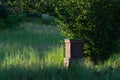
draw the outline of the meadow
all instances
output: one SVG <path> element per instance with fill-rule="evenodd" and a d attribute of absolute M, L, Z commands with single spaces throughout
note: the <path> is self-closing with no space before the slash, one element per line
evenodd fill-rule
<path fill-rule="evenodd" d="M 0 35 L 0 80 L 120 80 L 120 75 L 119 77 L 120 71 L 120 55 L 118 54 L 114 55 L 109 59 L 105 62 L 98 65 L 90 64 L 92 63 L 86 60 L 82 63 L 78 63 L 70 66 L 70 67 L 66 69 L 64 66 L 63 59 L 64 61 L 64 41 L 63 43 L 64 38 L 60 33 L 56 26 L 50 25 L 46 25 L 33 22 L 26 22 L 28 23 L 23 23 L 20 25 L 24 28 L 21 30 L 13 31 L 1 32 Z"/>

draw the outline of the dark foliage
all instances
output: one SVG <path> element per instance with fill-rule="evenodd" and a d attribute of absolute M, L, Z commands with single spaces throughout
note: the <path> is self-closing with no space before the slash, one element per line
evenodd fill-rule
<path fill-rule="evenodd" d="M 90 27 L 91 30 L 85 30 L 85 33 L 84 33 L 87 38 L 86 41 L 87 39 L 87 45 L 90 46 L 86 49 L 89 50 L 90 54 L 90 55 L 94 61 L 98 61 L 100 60 L 104 61 L 106 59 L 112 54 L 118 50 L 118 48 L 117 48 L 119 43 L 116 42 L 120 39 L 120 15 L 119 17 L 120 11 L 120 1 L 118 0 L 98 0 L 91 4 L 91 6 L 89 10 L 88 9 L 87 20 L 88 20 L 87 23 L 89 23 L 85 26 Z"/>
<path fill-rule="evenodd" d="M 120 11 L 120 1 L 118 0 L 85 0 L 77 0 L 79 1 L 73 0 L 66 1 L 64 0 L 57 0 L 59 1 L 53 0 L 47 0 L 49 1 L 44 1 L 40 4 L 43 6 L 43 12 L 56 17 L 56 18 L 64 25 L 60 26 L 60 29 L 63 34 L 64 35 L 69 38 L 76 39 L 84 39 L 85 42 L 84 51 L 86 57 L 89 56 L 96 62 L 103 60 L 102 61 L 106 60 L 111 54 L 112 54 L 119 49 L 117 49 L 119 43 L 116 42 L 119 41 L 120 35 L 120 15 L 119 17 Z"/>
<path fill-rule="evenodd" d="M 5 6 L 4 5 L 0 5 L 0 18 L 6 18 L 8 16 L 8 12 Z"/>

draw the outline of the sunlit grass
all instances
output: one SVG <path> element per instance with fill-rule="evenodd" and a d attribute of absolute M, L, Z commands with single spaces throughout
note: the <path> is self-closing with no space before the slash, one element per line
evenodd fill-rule
<path fill-rule="evenodd" d="M 22 31 L 20 30 L 12 32 L 12 31 L 0 33 L 0 80 L 111 80 L 120 80 L 119 74 L 120 74 L 120 54 L 114 55 L 108 60 L 104 63 L 99 65 L 89 64 L 90 63 L 80 64 L 75 64 L 71 65 L 68 69 L 65 68 L 63 63 L 64 55 L 64 47 L 62 42 L 64 38 L 57 29 L 56 26 L 40 25 L 39 23 L 35 23 L 29 22 L 31 23 L 25 23 L 20 26 L 23 26 L 24 28 Z M 111 72 L 111 76 L 110 78 L 110 74 Z"/>
<path fill-rule="evenodd" d="M 63 53 L 62 49 L 63 49 L 61 45 L 61 41 L 63 38 L 60 34 L 56 27 L 44 25 L 34 24 L 30 23 L 26 23 L 26 24 L 21 25 L 24 26 L 24 30 L 22 31 L 9 32 L 5 32 L 0 34 L 0 50 L 1 48 L 0 55 L 3 57 L 0 59 L 2 63 L 2 66 L 7 66 L 14 65 L 27 66 L 28 68 L 28 65 L 31 66 L 40 64 L 41 67 L 44 61 L 46 64 L 47 65 L 48 65 L 50 61 L 49 59 L 54 56 L 59 59 L 59 58 L 63 59 Z M 53 62 L 56 63 L 56 62 L 57 61 Z M 51 60 L 52 62 L 52 59 Z"/>

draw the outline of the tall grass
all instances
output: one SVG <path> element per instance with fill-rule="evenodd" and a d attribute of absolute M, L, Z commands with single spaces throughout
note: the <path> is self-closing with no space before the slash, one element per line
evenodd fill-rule
<path fill-rule="evenodd" d="M 3 73 L 11 75 L 13 71 L 18 69 L 18 71 L 21 71 L 17 73 L 24 73 L 24 69 L 30 71 L 28 70 L 38 71 L 35 69 L 42 69 L 46 67 L 53 66 L 62 66 L 63 62 L 63 48 L 61 44 L 61 40 L 63 40 L 63 38 L 60 34 L 56 27 L 54 26 L 50 26 L 37 24 L 29 23 L 26 23 L 21 25 L 22 26 L 24 26 L 24 30 L 20 31 L 16 31 L 14 32 L 10 31 L 8 32 L 4 32 L 0 34 L 0 72 L 1 70 L 0 74 L 4 74 Z M 1 80 L 1 76 L 0 75 L 0 80 Z M 6 79 L 6 77 L 2 78 L 5 79 Z M 7 70 L 9 71 L 11 72 L 7 72 Z M 22 68 L 23 70 L 21 70 Z"/>
<path fill-rule="evenodd" d="M 112 56 L 109 60 L 104 63 L 100 65 L 89 65 L 89 63 L 82 64 L 75 64 L 71 65 L 68 69 L 65 68 L 63 62 L 64 55 L 64 51 L 62 41 L 64 38 L 64 37 L 60 35 L 60 33 L 55 26 L 41 25 L 39 23 L 35 23 L 29 22 L 30 23 L 25 23 L 20 26 L 23 26 L 25 28 L 21 31 L 17 31 L 11 32 L 13 31 L 6 32 L 2 32 L 0 35 L 0 80 L 120 80 L 119 73 L 120 75 L 120 55 L 115 56 L 117 55 Z"/>

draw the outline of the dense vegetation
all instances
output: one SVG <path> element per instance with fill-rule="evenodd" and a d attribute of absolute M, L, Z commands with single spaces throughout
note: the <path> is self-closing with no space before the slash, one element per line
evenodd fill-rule
<path fill-rule="evenodd" d="M 109 0 L 111 1 L 103 0 L 99 0 L 101 1 L 97 1 L 93 3 L 92 4 L 87 16 L 88 17 L 87 22 L 89 24 L 85 26 L 88 26 L 90 30 L 85 30 L 85 37 L 86 35 L 88 39 L 89 37 L 89 45 L 88 43 L 89 47 L 89 51 L 90 50 L 92 54 L 91 54 L 95 61 L 95 58 L 102 60 L 104 60 L 108 58 L 111 54 L 118 52 L 120 46 L 119 45 L 120 43 L 118 42 L 120 39 L 120 25 L 119 27 L 120 23 L 119 24 L 120 20 L 120 16 L 119 18 L 120 10 L 120 1 L 118 0 Z"/>
<path fill-rule="evenodd" d="M 120 75 L 120 15 L 119 17 L 120 11 L 120 1 L 118 0 L 62 0 L 1 0 L 0 3 L 0 80 L 81 80 L 120 80 L 119 73 Z M 84 40 L 85 44 L 84 45 L 84 49 L 85 57 L 89 57 L 96 62 L 103 61 L 102 63 L 94 65 L 95 64 L 88 59 L 90 58 L 85 58 L 85 61 L 81 63 L 71 65 L 67 70 L 63 64 L 64 52 L 63 41 L 64 37 L 59 33 L 61 33 L 68 38 L 73 39 L 77 39 Z M 59 31 L 55 25 L 51 25 L 51 23 L 55 24 L 59 24 Z"/>
<path fill-rule="evenodd" d="M 72 39 L 79 39 L 84 40 L 85 44 L 84 48 L 84 52 L 86 57 L 91 57 L 91 59 L 97 62 L 102 60 L 103 61 L 109 57 L 110 57 L 111 54 L 119 52 L 118 51 L 119 45 L 120 27 L 119 29 L 120 21 L 120 16 L 119 18 L 120 10 L 120 1 L 118 0 L 109 0 L 111 1 L 105 0 L 85 0 L 87 1 L 81 0 L 77 0 L 79 1 L 73 0 L 57 0 L 59 1 L 53 0 L 43 0 L 39 1 L 35 0 L 25 0 L 27 1 L 21 0 L 22 1 L 14 0 L 6 0 L 0 2 L 0 30 L 17 29 L 19 29 L 19 23 L 29 17 L 38 17 L 40 18 L 43 13 L 47 14 L 51 16 L 54 16 L 61 24 L 59 28 L 63 34 L 64 35 L 69 38 Z"/>
<path fill-rule="evenodd" d="M 120 80 L 120 75 L 119 77 L 120 71 L 120 55 L 114 55 L 102 65 L 94 65 L 86 61 L 87 62 L 83 62 L 83 64 L 79 63 L 74 65 L 72 65 L 67 69 L 65 68 L 63 64 L 64 52 L 63 44 L 59 41 L 64 39 L 62 38 L 65 38 L 61 36 L 59 31 L 57 30 L 55 26 L 45 25 L 41 25 L 41 23 L 37 22 L 38 20 L 34 21 L 25 23 L 20 26 L 24 27 L 24 29 L 23 30 L 3 32 L 0 35 L 0 80 L 81 80 L 79 79 L 86 80 Z"/>
<path fill-rule="evenodd" d="M 20 29 L 19 23 L 23 21 L 25 17 L 25 15 L 20 13 L 15 13 L 12 11 L 8 9 L 10 8 L 6 8 L 8 7 L 4 4 L 0 4 L 0 32 L 3 31 L 5 31 L 11 29 L 11 30 Z"/>
<path fill-rule="evenodd" d="M 120 1 L 118 0 L 85 0 L 78 0 L 80 1 L 74 0 L 68 0 L 70 1 L 65 0 L 61 0 L 56 2 L 55 0 L 49 0 L 44 2 L 46 2 L 43 7 L 45 7 L 44 12 L 47 12 L 47 14 L 54 16 L 59 20 L 61 21 L 62 25 L 61 27 L 60 25 L 60 29 L 65 36 L 72 39 L 81 39 L 85 41 L 85 43 L 84 52 L 86 57 L 89 56 L 96 62 L 103 60 L 101 61 L 103 61 L 107 59 L 112 54 L 116 52 L 117 51 L 118 53 L 118 44 L 120 44 L 118 41 L 120 40 L 120 19 L 120 15 L 119 17 L 120 11 Z"/>

